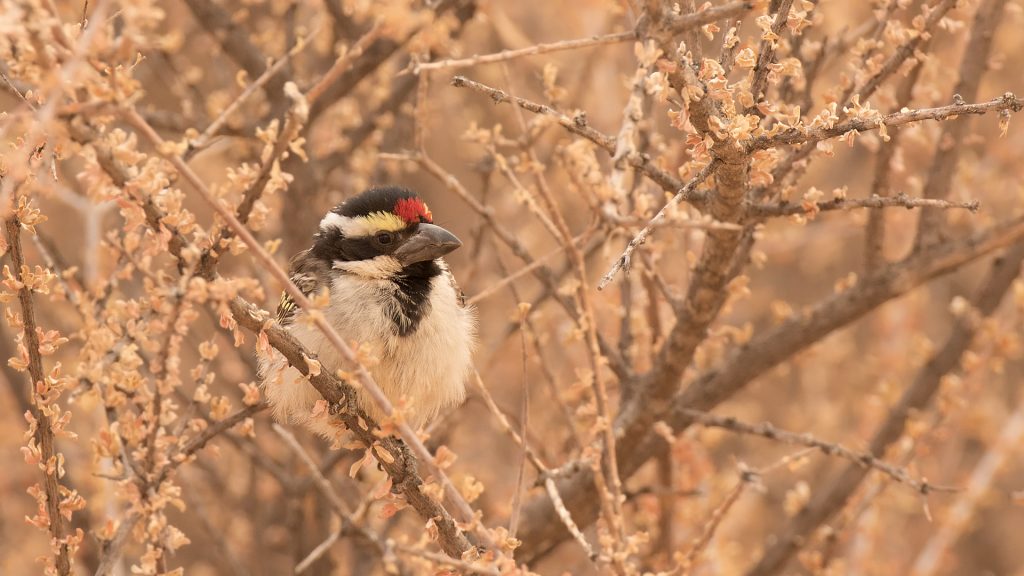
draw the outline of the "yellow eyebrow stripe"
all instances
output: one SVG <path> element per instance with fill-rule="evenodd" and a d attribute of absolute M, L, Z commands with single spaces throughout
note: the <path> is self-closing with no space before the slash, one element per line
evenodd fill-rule
<path fill-rule="evenodd" d="M 380 232 L 380 231 L 395 232 L 403 229 L 408 225 L 401 217 L 389 212 L 378 211 L 359 218 L 364 223 L 369 233 Z"/>

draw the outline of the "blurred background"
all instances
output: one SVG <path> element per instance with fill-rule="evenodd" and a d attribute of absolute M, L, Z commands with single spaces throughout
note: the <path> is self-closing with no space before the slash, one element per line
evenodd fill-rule
<path fill-rule="evenodd" d="M 301 137 L 273 173 L 249 223 L 282 264 L 308 245 L 324 212 L 373 184 L 403 184 L 423 195 L 438 222 L 465 242 L 448 263 L 480 318 L 476 365 L 482 383 L 518 431 L 528 395 L 527 444 L 551 470 L 576 460 L 594 437 L 586 333 L 557 298 L 573 303 L 579 281 L 540 195 L 540 174 L 583 253 L 596 330 L 632 375 L 649 371 L 677 317 L 665 293 L 685 296 L 708 224 L 684 203 L 634 256 L 634 270 L 597 292 L 597 282 L 670 195 L 660 186 L 627 168 L 628 196 L 617 222 L 604 217 L 615 165 L 607 151 L 545 118 L 450 83 L 456 74 L 560 111 L 613 138 L 620 133 L 641 49 L 628 37 L 576 48 L 417 71 L 417 64 L 633 31 L 643 4 L 616 0 L 486 1 L 204 0 L 1 0 L 0 66 L 9 82 L 0 94 L 6 182 L 26 174 L 26 193 L 47 218 L 34 242 L 24 233 L 26 260 L 63 276 L 51 295 L 37 295 L 37 322 L 70 340 L 44 362 L 73 378 L 59 400 L 78 439 L 58 438 L 69 484 L 87 501 L 70 524 L 85 531 L 72 574 L 94 573 L 104 556 L 103 544 L 140 501 L 105 447 L 111 435 L 151 424 L 150 395 L 116 386 L 173 390 L 176 405 L 159 422 L 170 433 L 188 435 L 194 418 L 214 423 L 220 397 L 226 414 L 244 407 L 245 384 L 256 382 L 253 334 L 240 341 L 221 326 L 222 295 L 173 307 L 166 295 L 188 292 L 167 241 L 147 228 L 139 199 L 150 198 L 197 247 L 222 222 L 112 107 L 131 105 L 176 149 L 222 201 L 234 208 L 268 156 L 290 107 L 282 92 L 287 78 L 307 94 L 348 48 L 375 33 L 310 108 Z M 1017 279 L 993 315 L 976 319 L 977 337 L 883 457 L 912 478 L 962 490 L 926 494 L 877 471 L 805 542 L 783 573 L 907 574 L 945 529 L 954 533 L 935 574 L 1023 574 L 1024 555 L 1014 535 L 1024 528 L 1020 431 L 1000 438 L 1021 414 L 1021 331 L 1024 285 Z M 333 532 L 342 534 L 303 574 L 379 574 L 391 569 L 365 541 L 344 531 L 298 453 L 270 429 L 272 417 L 262 410 L 176 468 L 160 498 L 149 500 L 112 573 L 288 574 Z M 826 489 L 848 461 L 781 442 L 691 425 L 623 481 L 623 510 L 635 572 L 673 571 L 712 525 L 692 574 L 748 574 L 803 506 Z M 903 392 L 952 333 L 960 297 L 971 299 L 989 270 L 994 253 L 983 255 L 853 319 L 754 379 L 713 411 L 864 450 Z M 679 383 L 681 389 L 790 316 L 856 284 L 864 269 L 869 209 L 769 219 L 756 231 L 756 245 Z M 944 122 L 926 121 L 900 128 L 888 178 L 889 195 L 924 196 L 937 149 L 958 148 L 948 199 L 980 202 L 980 211 L 945 210 L 944 239 L 958 239 L 1021 214 L 1024 136 L 1014 117 L 1005 136 L 994 113 L 968 119 L 959 141 L 944 140 Z M 811 22 L 799 38 L 786 29 L 778 55 L 803 60 L 803 75 L 770 77 L 766 101 L 801 106 L 808 120 L 897 48 L 935 1 L 795 2 Z M 459 486 L 483 488 L 473 503 L 488 527 L 507 526 L 518 501 L 546 498 L 529 463 L 519 497 L 520 450 L 471 382 L 467 402 L 430 426 L 428 444 L 458 455 L 448 472 Z M 7 464 L 0 480 L 0 574 L 40 574 L 38 557 L 50 554 L 48 535 L 24 522 L 37 508 L 26 489 L 41 479 L 39 467 L 24 463 L 27 376 L 5 364 L 0 450 Z M 933 27 L 911 84 L 901 67 L 869 101 L 882 112 L 950 105 L 980 1 L 962 1 Z M 348 477 L 362 450 L 338 450 L 297 429 L 301 444 L 353 510 L 366 502 L 365 525 L 405 547 L 436 552 L 414 510 L 386 515 L 387 498 L 373 497 L 383 477 L 372 463 Z M 869 132 L 817 152 L 774 190 L 777 199 L 867 198 L 875 191 L 881 137 Z M 642 93 L 636 147 L 663 170 L 687 182 L 703 162 L 674 120 L 679 96 L 660 98 L 649 83 Z M 1024 91 L 1024 6 L 1004 1 L 974 103 Z M 540 574 L 603 574 L 571 538 L 552 548 L 521 533 L 530 570 Z M 244 252 L 224 255 L 218 273 L 267 311 L 275 309 L 281 287 Z M 700 35 L 705 57 L 717 60 L 727 29 L 738 19 L 738 49 L 759 50 L 759 18 L 779 4 L 757 1 Z M 920 210 L 886 210 L 884 258 L 896 262 L 910 251 Z M 289 61 L 238 106 L 199 150 L 186 149 L 274 62 L 298 45 Z M 416 553 L 398 553 L 404 574 L 458 571 Z M 629 393 L 618 373 L 603 369 L 614 415 Z M 988 456 L 1000 463 L 975 494 L 964 489 Z M 18 357 L 14 329 L 4 324 L 0 354 Z M 170 540 L 170 525 L 190 543 L 164 547 L 157 563 L 144 557 Z M 40 164 L 20 160 L 40 137 L 49 145 Z M 495 232 L 496 225 L 511 234 L 531 256 L 526 262 Z M 745 469 L 767 469 L 730 502 Z M 104 150 L 127 169 L 128 182 L 112 179 Z M 420 144 L 433 163 L 459 182 L 453 187 L 421 161 Z M 598 529 L 576 516 L 588 540 L 598 547 Z M 494 223 L 459 196 L 458 187 L 487 209 Z M 174 379 L 156 365 L 165 354 L 175 359 Z M 547 283 L 533 274 L 532 260 L 551 272 Z M 94 31 L 80 53 L 65 49 Z M 736 68 L 726 78 L 742 83 L 748 70 Z M 147 451 L 145 432 L 132 449 Z M 206 341 L 220 351 L 204 358 Z"/>

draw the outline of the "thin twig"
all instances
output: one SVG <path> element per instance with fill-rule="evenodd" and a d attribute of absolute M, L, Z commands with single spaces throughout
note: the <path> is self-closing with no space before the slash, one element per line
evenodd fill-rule
<path fill-rule="evenodd" d="M 556 42 L 539 44 L 520 49 L 512 49 L 490 54 L 480 55 L 459 59 L 449 59 L 433 62 L 417 63 L 412 66 L 412 71 L 415 75 L 425 71 L 444 69 L 469 67 L 481 64 L 486 64 L 506 61 L 522 57 L 560 51 L 626 42 L 635 38 L 635 32 L 629 31 L 578 39 L 564 40 Z"/>
<path fill-rule="evenodd" d="M 590 140 L 610 154 L 615 154 L 616 139 L 597 130 L 590 126 L 584 113 L 571 117 L 549 106 L 537 103 L 521 97 L 511 97 L 503 91 L 469 79 L 462 76 L 454 76 L 451 81 L 452 86 L 469 88 L 490 98 L 496 103 L 509 103 L 532 113 L 552 118 L 561 126 L 570 132 Z M 639 170 L 647 177 L 667 191 L 676 192 L 685 185 L 680 179 L 655 165 L 653 160 L 645 154 L 632 154 L 625 157 L 629 165 Z M 704 196 L 696 193 L 689 201 L 699 209 L 703 208 Z"/>
<path fill-rule="evenodd" d="M 970 475 L 965 492 L 955 501 L 940 528 L 928 541 L 920 551 L 912 567 L 911 576 L 927 576 L 936 572 L 944 563 L 947 552 L 960 536 L 969 528 L 972 518 L 983 504 L 986 495 L 990 490 L 999 470 L 1019 447 L 1024 436 L 1024 404 L 1020 404 L 1005 422 L 998 438 L 988 448 Z"/>
<path fill-rule="evenodd" d="M 547 254 L 538 258 L 525 266 L 514 272 L 491 284 L 485 289 L 466 300 L 467 305 L 475 305 L 483 300 L 492 296 L 513 282 L 526 275 L 534 271 L 546 263 L 554 257 L 565 251 L 565 246 L 560 246 Z M 585 235 L 579 235 L 574 240 L 575 243 L 580 243 L 585 239 Z"/>
<path fill-rule="evenodd" d="M 272 77 L 284 69 L 293 57 L 304 49 L 316 36 L 321 28 L 317 27 L 308 35 L 303 38 L 279 60 L 269 67 L 225 108 L 218 116 L 200 135 L 189 141 L 183 157 L 186 161 L 209 145 L 211 139 L 216 136 L 219 131 L 235 111 L 241 106 Z"/>
<path fill-rule="evenodd" d="M 373 546 L 378 555 L 382 557 L 387 557 L 387 546 L 380 536 L 372 530 L 362 525 L 358 519 L 362 514 L 360 510 L 352 511 L 334 489 L 330 482 L 321 472 L 315 461 L 301 445 L 293 434 L 275 422 L 271 427 L 274 431 L 304 463 L 312 475 L 315 485 L 323 496 L 331 505 L 336 514 L 345 522 L 344 528 L 352 529 Z M 295 574 L 301 573 L 330 547 L 321 545 L 295 567 Z M 360 508 L 366 507 L 369 503 L 365 498 Z M 327 541 L 333 542 L 329 537 Z"/>
<path fill-rule="evenodd" d="M 630 241 L 624 251 L 610 269 L 602 278 L 597 286 L 598 290 L 604 289 L 613 279 L 620 270 L 628 272 L 631 262 L 632 255 L 636 248 L 645 242 L 651 231 L 665 219 L 669 210 L 677 206 L 694 192 L 695 188 L 708 178 L 719 162 L 713 159 L 709 164 L 702 169 L 696 176 L 676 193 L 659 211 Z"/>
<path fill-rule="evenodd" d="M 933 492 L 956 492 L 959 488 L 935 485 L 924 479 L 915 479 L 904 469 L 890 464 L 868 452 L 852 450 L 840 444 L 822 441 L 807 433 L 800 434 L 780 429 L 769 423 L 751 424 L 740 421 L 733 417 L 721 417 L 700 410 L 685 409 L 680 412 L 702 426 L 722 428 L 741 434 L 760 436 L 772 440 L 816 449 L 827 455 L 840 457 L 859 465 L 880 471 L 899 483 L 908 486 L 918 493 L 925 494 Z"/>
<path fill-rule="evenodd" d="M 558 517 L 577 543 L 582 547 L 591 561 L 596 561 L 598 558 L 589 542 L 573 520 L 571 514 L 566 507 L 560 495 L 552 477 L 549 476 L 544 478 L 544 486 L 548 496 L 552 503 Z"/>

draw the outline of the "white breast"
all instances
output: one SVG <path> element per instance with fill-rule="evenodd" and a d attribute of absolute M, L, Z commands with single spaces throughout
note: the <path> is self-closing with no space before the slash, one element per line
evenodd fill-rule
<path fill-rule="evenodd" d="M 472 311 L 460 307 L 455 289 L 445 273 L 432 279 L 428 310 L 413 333 L 407 336 L 398 336 L 391 316 L 393 284 L 388 280 L 342 275 L 337 278 L 331 288 L 331 302 L 325 313 L 327 319 L 344 339 L 367 347 L 379 361 L 368 369 L 393 405 L 405 400 L 407 419 L 412 426 L 418 427 L 436 416 L 440 410 L 461 403 L 465 396 L 464 382 L 472 365 L 471 357 L 475 333 L 475 323 Z M 262 369 L 267 397 L 278 418 L 304 424 L 325 436 L 334 437 L 339 429 L 324 417 L 311 418 L 313 406 L 321 397 L 297 370 L 288 367 L 277 353 Z M 315 352 L 324 368 L 333 371 L 342 367 L 338 353 L 316 328 L 297 318 L 289 329 L 310 351 Z M 383 414 L 365 393 L 360 393 L 360 406 L 378 420 Z"/>

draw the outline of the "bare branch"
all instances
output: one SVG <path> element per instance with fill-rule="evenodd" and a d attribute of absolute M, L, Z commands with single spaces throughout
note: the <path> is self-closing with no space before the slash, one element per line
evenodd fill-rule
<path fill-rule="evenodd" d="M 964 493 L 957 500 L 936 534 L 932 536 L 919 553 L 910 573 L 914 576 L 927 576 L 936 572 L 944 562 L 947 552 L 961 535 L 968 530 L 972 519 L 986 502 L 985 496 L 989 493 L 1000 469 L 1019 447 L 1024 434 L 1024 405 L 1019 404 L 1012 414 L 1006 419 L 998 438 L 988 449 L 971 473 Z"/>
<path fill-rule="evenodd" d="M 307 91 L 306 96 L 310 106 L 315 106 L 317 101 L 322 97 L 329 87 L 335 83 L 347 72 L 351 69 L 355 60 L 364 54 L 371 44 L 381 37 L 383 30 L 380 24 L 376 24 L 362 36 L 348 49 L 339 56 L 331 67 L 312 88 Z"/>
<path fill-rule="evenodd" d="M 294 56 L 303 50 L 317 35 L 320 28 L 316 28 L 308 35 L 300 40 L 294 47 L 276 62 L 268 68 L 227 106 L 209 126 L 197 137 L 188 141 L 188 146 L 182 157 L 187 161 L 198 152 L 206 148 L 231 116 L 236 111 L 258 90 L 267 83 L 269 79 L 281 72 Z"/>
<path fill-rule="evenodd" d="M 673 14 L 667 15 L 664 24 L 667 30 L 673 34 L 677 34 L 714 22 L 740 16 L 754 8 L 754 2 L 749 0 L 734 0 L 717 6 L 711 6 L 702 10 L 684 14 Z"/>
<path fill-rule="evenodd" d="M 621 270 L 628 274 L 632 255 L 636 248 L 644 243 L 651 232 L 666 219 L 668 212 L 690 197 L 694 192 L 696 187 L 705 181 L 714 171 L 717 166 L 717 161 L 712 161 L 701 170 L 694 178 L 678 191 L 640 231 L 631 239 L 626 248 L 606 274 L 602 278 L 597 286 L 599 290 L 604 289 L 614 278 L 617 273 Z M 736 231 L 730 227 L 730 231 Z"/>
<path fill-rule="evenodd" d="M 583 114 L 571 117 L 548 106 L 519 97 L 511 97 L 503 91 L 466 78 L 462 76 L 454 76 L 450 83 L 456 87 L 466 87 L 489 97 L 496 103 L 511 103 L 529 112 L 553 118 L 557 123 L 570 132 L 583 137 L 596 144 L 610 154 L 615 154 L 616 139 L 591 127 Z M 626 161 L 664 189 L 673 193 L 683 188 L 684 184 L 681 180 L 669 173 L 653 165 L 650 158 L 643 154 L 627 155 Z M 703 200 L 702 195 L 694 195 L 691 201 L 700 210 Z"/>
<path fill-rule="evenodd" d="M 800 434 L 780 429 L 770 423 L 751 424 L 740 421 L 733 417 L 720 417 L 700 410 L 685 409 L 678 411 L 681 415 L 692 419 L 701 426 L 723 428 L 740 434 L 753 435 L 789 444 L 803 446 L 816 449 L 829 456 L 835 456 L 848 460 L 857 465 L 878 470 L 898 482 L 905 485 L 922 494 L 926 495 L 931 492 L 952 492 L 959 489 L 934 485 L 923 479 L 915 479 L 904 469 L 888 463 L 869 452 L 855 451 L 838 444 L 820 440 L 807 433 Z"/>
<path fill-rule="evenodd" d="M 412 73 L 417 74 L 433 70 L 470 67 L 475 65 L 501 62 L 527 56 L 626 42 L 635 38 L 635 32 L 620 32 L 593 37 L 538 44 L 526 48 L 502 51 L 497 53 L 480 55 L 459 59 L 448 59 L 432 62 L 418 63 L 412 64 Z"/>
<path fill-rule="evenodd" d="M 1007 0 L 987 0 L 979 5 L 971 29 L 971 34 L 960 63 L 959 78 L 954 90 L 953 103 L 961 103 L 967 100 L 975 100 L 978 96 L 982 79 L 989 68 L 989 58 L 998 25 L 1003 21 L 1002 17 Z M 924 197 L 944 199 L 949 196 L 963 146 L 937 146 L 928 179 L 923 190 Z M 938 211 L 926 210 L 921 214 L 915 239 L 915 250 L 941 238 L 942 233 L 940 224 L 944 214 Z M 939 142 L 961 142 L 968 127 L 968 121 L 944 123 Z M 1008 92 L 1002 96 L 1008 107 L 1002 108 L 1008 121 L 1009 111 L 1019 112 L 1024 104 Z"/>

